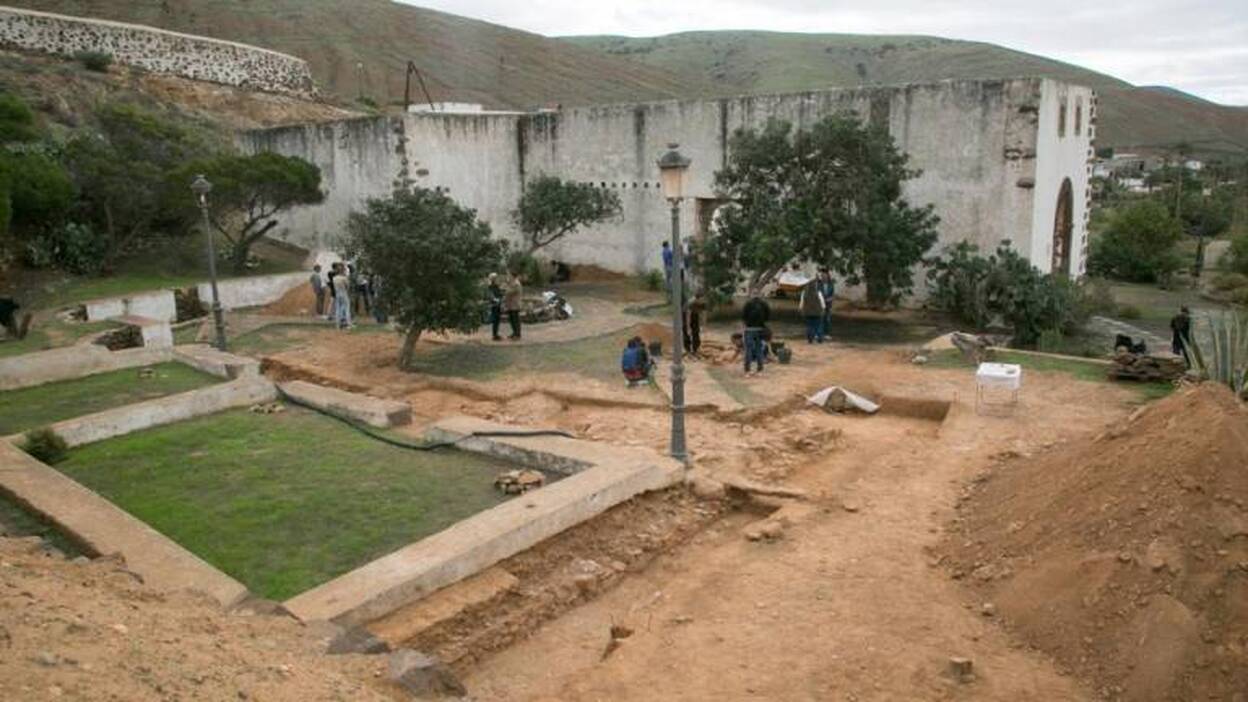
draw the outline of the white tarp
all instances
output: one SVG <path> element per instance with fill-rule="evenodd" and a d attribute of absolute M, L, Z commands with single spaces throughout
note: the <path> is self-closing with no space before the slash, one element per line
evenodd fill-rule
<path fill-rule="evenodd" d="M 807 398 L 810 403 L 830 411 L 840 412 L 852 409 L 871 414 L 876 413 L 879 409 L 879 405 L 855 393 L 839 386 L 830 386 L 819 391 Z"/>

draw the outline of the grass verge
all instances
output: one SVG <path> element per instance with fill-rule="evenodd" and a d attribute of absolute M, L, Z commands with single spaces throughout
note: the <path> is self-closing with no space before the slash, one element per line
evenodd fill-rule
<path fill-rule="evenodd" d="M 265 415 L 236 410 L 153 429 L 77 449 L 57 467 L 265 597 L 281 601 L 506 500 L 491 484 L 497 472 L 508 467 L 497 460 L 457 451 L 418 452 L 387 445 L 334 420 L 290 406 L 284 413 Z"/>
<path fill-rule="evenodd" d="M 179 363 L 170 362 L 153 366 L 154 374 L 150 377 L 141 377 L 139 368 L 126 369 L 0 393 L 0 436 L 14 434 L 60 421 L 138 402 L 188 391 L 220 382 L 219 378 L 201 372 Z"/>
<path fill-rule="evenodd" d="M 1169 395 L 1175 387 L 1168 383 L 1149 383 L 1111 380 L 1106 374 L 1107 368 L 1104 364 L 1075 359 L 1059 358 L 1003 351 L 994 353 L 992 361 L 1002 363 L 1017 364 L 1028 370 L 1050 373 L 1064 373 L 1077 379 L 1090 382 L 1111 383 L 1132 389 L 1141 395 L 1143 400 L 1150 401 Z M 959 351 L 952 348 L 931 353 L 927 367 L 944 368 L 973 369 L 974 365 L 966 360 Z"/>

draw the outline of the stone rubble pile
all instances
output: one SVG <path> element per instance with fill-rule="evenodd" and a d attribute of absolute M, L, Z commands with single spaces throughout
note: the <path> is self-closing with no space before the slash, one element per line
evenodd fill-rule
<path fill-rule="evenodd" d="M 1121 351 L 1113 356 L 1113 363 L 1109 372 L 1110 378 L 1133 380 L 1147 382 L 1174 381 L 1184 376 L 1187 370 L 1184 360 L 1179 356 L 1171 354 L 1137 354 L 1125 351 Z"/>
<path fill-rule="evenodd" d="M 545 476 L 540 472 L 532 470 L 511 470 L 499 474 L 494 481 L 494 486 L 506 494 L 516 495 L 525 493 L 529 490 L 541 487 L 545 482 Z"/>

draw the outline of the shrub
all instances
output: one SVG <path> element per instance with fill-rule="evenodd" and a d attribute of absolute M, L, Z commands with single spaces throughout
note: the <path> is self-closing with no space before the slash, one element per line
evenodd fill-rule
<path fill-rule="evenodd" d="M 1248 276 L 1248 233 L 1243 233 L 1233 238 L 1227 255 L 1228 259 L 1228 267 L 1232 272 Z"/>
<path fill-rule="evenodd" d="M 663 289 L 665 277 L 663 273 L 656 269 L 651 269 L 641 276 L 645 288 L 650 291 L 659 291 Z"/>
<path fill-rule="evenodd" d="M 1214 277 L 1211 282 L 1211 286 L 1216 290 L 1220 292 L 1228 292 L 1248 287 L 1248 276 L 1242 273 L 1232 272 L 1220 274 Z"/>
<path fill-rule="evenodd" d="M 32 267 L 54 267 L 78 275 L 95 275 L 101 271 L 109 248 L 108 240 L 93 230 L 90 225 L 70 222 L 49 231 L 29 241 L 26 246 L 26 263 Z"/>
<path fill-rule="evenodd" d="M 63 438 L 50 428 L 45 427 L 27 432 L 24 436 L 24 440 L 21 447 L 24 451 L 36 459 L 49 465 L 57 463 L 65 459 L 68 455 L 68 446 Z"/>
<path fill-rule="evenodd" d="M 1104 233 L 1093 239 L 1087 268 L 1094 274 L 1134 282 L 1155 282 L 1164 283 L 1184 264 L 1175 248 L 1183 229 L 1164 205 L 1154 200 L 1142 200 L 1114 214 Z"/>
<path fill-rule="evenodd" d="M 546 276 L 541 263 L 535 256 L 521 251 L 514 251 L 507 257 L 507 271 L 517 274 L 526 284 L 539 287 L 546 284 Z"/>
<path fill-rule="evenodd" d="M 1123 304 L 1117 308 L 1117 316 L 1122 319 L 1135 320 L 1142 318 L 1143 314 L 1141 309 L 1135 305 Z"/>
<path fill-rule="evenodd" d="M 1094 312 L 1104 294 L 1088 292 L 1065 276 L 1043 274 L 1005 242 L 991 255 L 984 257 L 973 244 L 961 243 L 949 249 L 944 257 L 929 261 L 928 279 L 932 287 L 929 304 L 952 314 L 961 321 L 981 329 L 999 316 L 1014 332 L 1012 343 L 1018 346 L 1035 346 L 1046 332 L 1070 334 L 1080 330 Z"/>
<path fill-rule="evenodd" d="M 1207 341 L 1201 341 L 1196 333 L 1187 347 L 1193 366 L 1204 378 L 1227 386 L 1239 397 L 1248 397 L 1248 313 L 1238 311 L 1208 316 L 1210 331 Z"/>
<path fill-rule="evenodd" d="M 1060 329 L 1049 329 L 1041 332 L 1037 342 L 1037 350 L 1050 353 L 1062 353 L 1065 349 L 1064 336 Z"/>
<path fill-rule="evenodd" d="M 74 58 L 85 68 L 88 70 L 102 73 L 107 72 L 113 61 L 113 56 L 107 52 L 97 51 L 80 51 L 74 54 Z"/>

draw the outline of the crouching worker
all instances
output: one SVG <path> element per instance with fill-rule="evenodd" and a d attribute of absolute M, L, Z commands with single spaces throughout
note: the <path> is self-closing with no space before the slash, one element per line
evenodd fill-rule
<path fill-rule="evenodd" d="M 651 371 L 655 364 L 647 352 L 643 341 L 637 336 L 629 340 L 621 358 L 621 366 L 628 386 L 633 387 L 640 383 L 647 382 L 650 378 Z"/>

